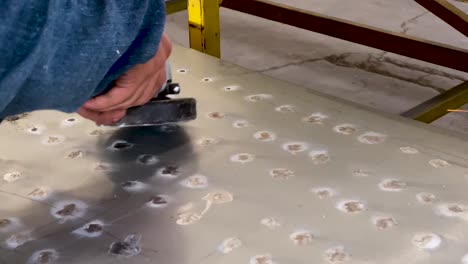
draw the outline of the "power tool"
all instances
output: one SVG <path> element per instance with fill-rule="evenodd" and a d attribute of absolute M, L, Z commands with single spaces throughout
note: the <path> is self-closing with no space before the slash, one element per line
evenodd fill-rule
<path fill-rule="evenodd" d="M 166 81 L 156 95 L 146 104 L 128 109 L 126 115 L 120 120 L 111 126 L 120 127 L 131 127 L 154 126 L 184 122 L 196 119 L 197 115 L 196 106 L 196 100 L 193 98 L 175 98 L 174 96 L 179 94 L 181 90 L 179 83 L 173 83 L 172 78 L 171 66 L 169 62 L 166 62 Z"/>

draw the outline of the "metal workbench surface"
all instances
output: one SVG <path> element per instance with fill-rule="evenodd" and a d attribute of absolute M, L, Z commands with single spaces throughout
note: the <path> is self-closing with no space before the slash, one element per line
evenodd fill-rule
<path fill-rule="evenodd" d="M 245 264 L 356 263 L 366 264 L 409 263 L 468 263 L 468 203 L 468 159 L 466 137 L 437 129 L 405 119 L 372 112 L 223 62 L 191 50 L 176 46 L 171 59 L 175 81 L 181 84 L 183 96 L 197 98 L 199 114 L 197 120 L 176 126 L 122 129 L 99 128 L 78 116 L 48 111 L 36 112 L 0 124 L 0 263 L 88 263 Z"/>

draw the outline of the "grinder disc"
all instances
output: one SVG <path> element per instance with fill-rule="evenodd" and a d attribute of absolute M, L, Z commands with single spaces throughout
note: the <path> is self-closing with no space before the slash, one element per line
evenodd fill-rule
<path fill-rule="evenodd" d="M 121 120 L 111 126 L 124 127 L 155 126 L 159 125 L 189 121 L 195 119 L 197 115 L 196 106 L 196 100 L 192 98 L 162 99 L 155 98 L 144 105 L 128 109 L 126 115 Z"/>

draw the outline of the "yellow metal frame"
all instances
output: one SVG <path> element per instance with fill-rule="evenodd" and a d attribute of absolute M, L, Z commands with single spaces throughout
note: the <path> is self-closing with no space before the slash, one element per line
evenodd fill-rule
<path fill-rule="evenodd" d="M 216 0 L 188 0 L 188 15 L 189 31 L 190 47 L 201 52 L 220 58 L 221 54 L 220 43 L 220 18 L 219 13 L 220 1 Z"/>
<path fill-rule="evenodd" d="M 468 81 L 467 81 L 438 95 L 419 105 L 413 108 L 402 114 L 404 116 L 410 118 L 426 123 L 430 123 L 434 121 L 447 114 L 449 109 L 456 109 L 461 107 L 468 102 Z"/>

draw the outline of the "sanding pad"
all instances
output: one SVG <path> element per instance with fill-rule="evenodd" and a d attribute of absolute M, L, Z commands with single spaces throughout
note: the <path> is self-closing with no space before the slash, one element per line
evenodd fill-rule
<path fill-rule="evenodd" d="M 126 115 L 119 121 L 111 126 L 122 127 L 130 127 L 153 126 L 183 122 L 193 120 L 197 117 L 196 104 L 196 100 L 192 98 L 160 99 L 155 98 L 144 105 L 128 109 Z"/>

